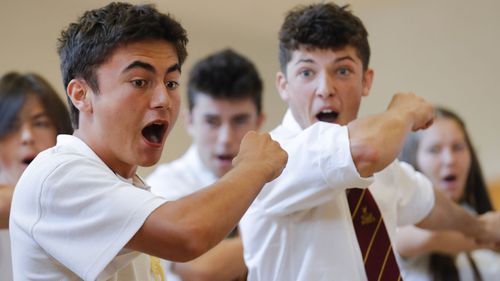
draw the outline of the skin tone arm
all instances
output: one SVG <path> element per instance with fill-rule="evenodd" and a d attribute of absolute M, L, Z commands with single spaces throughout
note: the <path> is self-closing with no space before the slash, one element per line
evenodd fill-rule
<path fill-rule="evenodd" d="M 14 189 L 14 185 L 8 185 L 0 184 L 0 229 L 8 228 L 9 220 L 10 208 Z"/>
<path fill-rule="evenodd" d="M 399 93 L 394 96 L 385 112 L 352 121 L 348 125 L 352 156 L 358 172 L 363 176 L 370 176 L 386 167 L 396 158 L 402 147 L 407 133 L 413 131 L 426 128 L 432 124 L 433 116 L 432 105 L 416 95 Z M 435 190 L 436 203 L 432 211 L 418 226 L 424 228 L 434 230 L 456 230 L 483 243 L 500 243 L 500 213 L 488 213 L 476 218 L 459 206 L 451 201 L 439 192 Z"/>
<path fill-rule="evenodd" d="M 182 262 L 194 259 L 220 242 L 236 225 L 244 213 L 261 190 L 264 184 L 279 176 L 287 161 L 287 153 L 265 133 L 248 132 L 242 141 L 238 156 L 233 160 L 234 168 L 223 176 L 220 180 L 207 188 L 176 201 L 166 203 L 153 211 L 143 225 L 125 247 L 173 261 Z"/>
<path fill-rule="evenodd" d="M 351 153 L 358 172 L 364 177 L 370 176 L 386 167 L 395 159 L 402 148 L 407 133 L 426 128 L 432 124 L 433 116 L 432 105 L 423 99 L 413 94 L 407 94 L 399 93 L 394 95 L 386 111 L 363 118 L 356 119 L 348 124 L 349 136 L 351 147 Z"/>
<path fill-rule="evenodd" d="M 243 247 L 241 239 L 238 237 L 226 239 L 205 254 L 187 263 L 173 263 L 172 266 L 173 272 L 180 276 L 183 281 L 194 281 L 198 280 L 209 281 L 227 281 L 236 280 L 245 274 L 247 270 L 243 258 Z"/>
<path fill-rule="evenodd" d="M 397 241 L 397 247 L 399 254 L 403 257 L 408 257 L 424 255 L 436 252 L 438 253 L 450 255 L 455 255 L 461 252 L 471 251 L 482 247 L 472 239 L 467 237 L 460 232 L 452 231 L 431 231 L 419 228 L 415 226 L 406 226 L 398 228 Z"/>
<path fill-rule="evenodd" d="M 435 197 L 435 204 L 429 215 L 426 216 L 417 226 L 425 229 L 434 230 L 453 230 L 461 232 L 465 235 L 473 238 L 482 243 L 500 243 L 500 212 L 491 212 L 475 217 L 458 205 L 453 202 L 440 191 L 434 189 Z"/>

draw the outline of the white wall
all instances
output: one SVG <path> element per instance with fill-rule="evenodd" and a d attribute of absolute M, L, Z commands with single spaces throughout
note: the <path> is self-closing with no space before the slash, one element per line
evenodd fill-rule
<path fill-rule="evenodd" d="M 461 114 L 467 123 L 488 179 L 500 178 L 500 151 L 497 147 L 500 137 L 498 109 L 500 102 L 496 81 L 500 80 L 498 68 L 500 64 L 500 1 L 490 0 L 469 1 L 461 0 L 376 0 L 355 0 L 350 2 L 354 11 L 365 23 L 369 31 L 372 50 L 372 66 L 375 70 L 375 80 L 371 95 L 364 100 L 361 115 L 377 112 L 384 109 L 393 93 L 400 91 L 413 91 L 435 103 L 445 105 Z M 170 12 L 178 18 L 187 30 L 190 38 L 188 49 L 190 54 L 182 72 L 187 73 L 193 62 L 211 52 L 226 47 L 232 47 L 254 60 L 265 81 L 265 107 L 268 117 L 264 130 L 269 130 L 279 122 L 285 107 L 274 90 L 274 76 L 277 69 L 277 33 L 286 11 L 297 4 L 308 1 L 283 0 L 279 1 L 259 0 L 250 1 L 228 0 L 196 1 L 184 0 L 157 1 L 158 8 L 164 12 Z M 85 10 L 102 6 L 109 1 L 90 0 L 86 1 L 28 0 L 0 1 L 0 75 L 10 70 L 40 72 L 63 94 L 56 50 L 57 38 L 61 30 L 76 19 Z M 162 161 L 168 161 L 180 156 L 190 143 L 180 119 L 167 143 Z M 145 176 L 151 168 L 139 170 Z"/>

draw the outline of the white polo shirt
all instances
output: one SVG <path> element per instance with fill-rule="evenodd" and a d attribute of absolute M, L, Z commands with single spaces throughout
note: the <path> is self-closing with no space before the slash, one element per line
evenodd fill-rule
<path fill-rule="evenodd" d="M 369 178 L 362 178 L 358 173 L 351 157 L 347 127 L 322 122 L 318 122 L 303 131 L 288 110 L 281 125 L 271 132 L 271 136 L 287 151 L 289 156 L 287 165 L 280 177 L 266 185 L 245 215 L 240 223 L 240 229 L 243 240 L 245 261 L 249 269 L 248 281 L 282 280 L 321 281 L 325 280 L 348 281 L 367 280 L 362 258 L 353 225 L 345 192 L 347 188 L 357 187 L 364 188 L 368 186 L 382 213 L 390 238 L 394 242 L 396 226 L 418 222 L 426 216 L 434 206 L 434 198 L 431 183 L 423 176 L 415 171 L 408 165 L 395 161 L 389 167 Z"/>
<path fill-rule="evenodd" d="M 20 179 L 14 192 L 10 220 L 10 233 L 12 246 L 13 268 L 15 280 L 150 280 L 149 256 L 125 249 L 125 245 L 139 229 L 151 212 L 164 203 L 166 199 L 153 195 L 137 176 L 133 179 L 124 179 L 118 176 L 79 138 L 67 135 L 60 135 L 57 139 L 57 145 L 39 154 L 26 170 Z"/>

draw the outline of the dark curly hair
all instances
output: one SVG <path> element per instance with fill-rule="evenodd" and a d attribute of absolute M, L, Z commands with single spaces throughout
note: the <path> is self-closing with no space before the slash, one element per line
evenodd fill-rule
<path fill-rule="evenodd" d="M 256 107 L 258 114 L 262 109 L 262 96 L 263 84 L 261 79 L 254 64 L 243 56 L 230 49 L 226 49 L 215 53 L 201 60 L 194 65 L 190 72 L 187 88 L 189 109 L 191 111 L 195 104 L 196 96 L 200 93 L 211 97 L 215 99 L 220 99 L 239 100 L 247 98 L 251 98 Z"/>
<path fill-rule="evenodd" d="M 96 69 L 108 59 L 117 48 L 125 44 L 148 40 L 164 40 L 170 43 L 175 47 L 180 65 L 184 62 L 187 56 L 186 46 L 188 41 L 185 29 L 174 19 L 169 15 L 159 13 L 153 5 L 134 5 L 126 3 L 119 3 L 113 2 L 102 8 L 88 11 L 81 16 L 77 22 L 71 23 L 67 29 L 62 32 L 59 40 L 58 51 L 61 62 L 60 66 L 65 89 L 73 78 L 82 78 L 87 82 L 94 92 L 99 93 L 99 87 L 96 75 Z M 71 114 L 73 128 L 78 128 L 78 111 L 68 98 Z"/>
<path fill-rule="evenodd" d="M 365 71 L 368 67 L 370 56 L 370 49 L 368 41 L 368 34 L 361 20 L 348 10 L 348 5 L 343 6 L 339 6 L 333 3 L 321 3 L 305 6 L 299 6 L 291 10 L 287 15 L 279 33 L 279 55 L 281 72 L 286 73 L 286 65 L 291 60 L 292 52 L 302 47 L 309 49 L 338 49 L 347 46 L 351 46 L 355 48 L 358 55 L 362 62 Z"/>

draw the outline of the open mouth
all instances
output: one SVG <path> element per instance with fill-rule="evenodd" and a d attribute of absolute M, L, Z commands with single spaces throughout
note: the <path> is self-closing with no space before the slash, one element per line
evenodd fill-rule
<path fill-rule="evenodd" d="M 338 116 L 338 112 L 337 112 L 329 109 L 323 110 L 315 116 L 320 121 L 331 123 L 336 123 Z"/>
<path fill-rule="evenodd" d="M 34 159 L 34 157 L 28 157 L 24 159 L 23 158 L 22 163 L 23 163 L 27 165 L 29 165 Z"/>
<path fill-rule="evenodd" d="M 233 161 L 231 160 L 235 157 L 231 155 L 217 155 L 216 158 L 221 161 Z"/>
<path fill-rule="evenodd" d="M 457 178 L 457 176 L 453 175 L 449 175 L 445 177 L 442 180 L 446 182 L 454 182 Z"/>
<path fill-rule="evenodd" d="M 142 131 L 142 134 L 146 140 L 154 144 L 161 144 L 165 134 L 167 128 L 166 124 L 162 123 L 152 123 L 144 128 Z"/>

